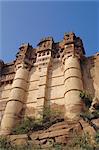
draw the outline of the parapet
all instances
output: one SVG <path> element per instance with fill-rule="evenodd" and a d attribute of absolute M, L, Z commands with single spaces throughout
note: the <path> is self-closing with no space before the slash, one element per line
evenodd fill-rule
<path fill-rule="evenodd" d="M 53 44 L 54 42 L 52 37 L 49 37 L 45 38 L 41 39 L 41 40 L 37 45 L 38 47 L 36 52 L 44 51 L 48 49 L 48 50 L 52 50 L 53 48 Z"/>
<path fill-rule="evenodd" d="M 66 57 L 72 56 L 74 52 L 76 56 L 80 58 L 84 56 L 82 55 L 85 55 L 85 51 L 83 45 L 83 43 L 80 37 L 78 37 L 72 32 L 68 32 L 70 33 L 65 33 L 63 39 L 61 41 L 55 42 L 54 43 L 53 37 L 46 37 L 40 40 L 40 42 L 38 43 L 36 48 L 34 48 L 28 43 L 22 43 L 19 48 L 19 50 L 16 55 L 16 59 L 13 62 L 13 64 L 8 65 L 8 63 L 4 64 L 4 63 L 1 59 L 0 62 L 0 67 L 2 74 L 5 72 L 9 74 L 11 72 L 10 69 L 14 75 L 16 66 L 22 64 L 20 63 L 24 63 L 31 66 L 35 63 L 38 58 L 37 58 L 40 54 L 41 58 L 43 55 L 44 57 L 46 52 L 47 56 L 50 52 L 52 59 L 57 58 L 57 59 L 66 54 L 67 55 Z M 98 55 L 99 55 L 99 54 L 95 54 Z"/>

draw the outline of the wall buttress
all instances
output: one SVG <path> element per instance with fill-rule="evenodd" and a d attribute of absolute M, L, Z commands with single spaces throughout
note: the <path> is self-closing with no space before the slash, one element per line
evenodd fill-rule
<path fill-rule="evenodd" d="M 80 113 L 82 108 L 82 105 L 80 97 L 80 93 L 83 89 L 83 85 L 82 80 L 81 72 L 79 59 L 76 57 L 75 57 L 72 56 L 67 59 L 65 59 L 64 73 L 64 77 L 65 91 L 64 95 L 65 99 L 65 106 L 66 110 L 65 117 L 69 118 L 69 120 L 74 120 L 78 118 L 79 118 Z"/>
<path fill-rule="evenodd" d="M 8 102 L 7 103 L 4 114 L 1 124 L 1 134 L 7 134 L 11 133 L 12 128 L 15 126 L 18 119 L 24 103 L 25 101 L 25 96 L 27 87 L 27 83 L 29 71 L 26 68 L 20 67 L 16 72 L 13 82 L 11 91 Z"/>

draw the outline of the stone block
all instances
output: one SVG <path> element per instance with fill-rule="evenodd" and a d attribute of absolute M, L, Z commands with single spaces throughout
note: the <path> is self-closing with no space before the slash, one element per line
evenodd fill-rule
<path fill-rule="evenodd" d="M 55 141 L 56 143 L 65 144 L 67 143 L 66 138 L 65 136 L 57 136 L 59 137 L 55 137 Z"/>
<path fill-rule="evenodd" d="M 40 140 L 40 145 L 45 144 L 46 144 L 47 140 L 48 139 L 42 139 L 44 140 Z"/>
<path fill-rule="evenodd" d="M 21 135 L 12 135 L 10 136 L 10 140 L 12 145 L 26 145 L 28 140 L 28 136 L 25 134 Z"/>
<path fill-rule="evenodd" d="M 39 134 L 37 133 L 32 133 L 30 136 L 31 139 L 34 140 L 38 139 L 39 138 Z"/>
<path fill-rule="evenodd" d="M 58 130 L 50 132 L 49 135 L 50 138 L 63 135 L 67 135 L 69 130 L 70 129 L 62 129 L 60 130 L 56 131 Z"/>
<path fill-rule="evenodd" d="M 97 119 L 93 119 L 92 122 L 94 124 L 99 128 L 99 118 Z"/>
<path fill-rule="evenodd" d="M 12 145 L 27 145 L 27 140 L 25 139 L 16 139 L 16 140 L 11 142 Z"/>
<path fill-rule="evenodd" d="M 27 134 L 21 134 L 19 135 L 11 135 L 10 137 L 10 141 L 13 141 L 17 139 L 28 139 L 28 138 Z"/>
<path fill-rule="evenodd" d="M 60 123 L 60 124 L 55 125 L 57 126 L 52 125 L 48 130 L 49 131 L 54 131 L 62 129 L 66 129 L 68 126 L 68 125 Z"/>
<path fill-rule="evenodd" d="M 53 144 L 54 143 L 53 139 L 47 139 L 46 143 L 40 146 L 45 150 L 50 149 L 52 150 Z"/>
<path fill-rule="evenodd" d="M 47 133 L 42 133 L 39 135 L 39 139 L 42 139 L 49 138 L 49 132 L 45 132 Z"/>
<path fill-rule="evenodd" d="M 95 135 L 95 133 L 96 133 L 94 129 L 90 124 L 85 121 L 81 120 L 80 122 L 83 128 L 83 130 L 84 132 L 89 134 L 91 136 Z"/>

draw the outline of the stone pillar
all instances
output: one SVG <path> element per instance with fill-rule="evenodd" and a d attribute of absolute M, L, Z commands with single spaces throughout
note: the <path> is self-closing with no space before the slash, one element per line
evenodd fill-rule
<path fill-rule="evenodd" d="M 79 95 L 80 95 L 81 90 L 83 90 L 83 86 L 81 72 L 80 64 L 79 59 L 75 56 L 71 55 L 70 57 L 65 58 L 64 71 L 64 79 L 65 91 L 64 95 L 65 99 L 65 106 L 66 110 L 65 117 L 69 119 L 67 120 L 77 120 L 75 119 L 79 118 L 79 116 L 81 111 L 82 105 L 81 100 Z"/>
<path fill-rule="evenodd" d="M 9 99 L 6 106 L 5 111 L 1 124 L 1 134 L 6 134 L 4 135 L 10 134 L 12 129 L 16 124 L 17 120 L 21 110 L 22 110 L 23 104 L 25 102 L 25 98 L 27 86 L 27 83 L 29 71 L 23 66 L 19 66 L 21 67 L 17 69 L 14 79 L 12 86 L 12 88 L 10 94 Z"/>

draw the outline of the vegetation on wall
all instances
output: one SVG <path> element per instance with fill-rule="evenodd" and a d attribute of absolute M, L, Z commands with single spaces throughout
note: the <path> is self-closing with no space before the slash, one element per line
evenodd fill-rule
<path fill-rule="evenodd" d="M 13 145 L 10 140 L 6 137 L 2 137 L 1 135 L 0 140 L 0 150 L 38 150 L 36 149 L 35 149 L 33 145 L 32 144 L 28 144 L 28 143 L 25 145 Z"/>
<path fill-rule="evenodd" d="M 53 110 L 49 108 L 45 108 L 47 109 L 44 109 L 43 114 L 43 123 L 47 123 L 51 125 L 64 120 L 63 117 L 62 112 L 60 110 L 56 109 Z"/>
<path fill-rule="evenodd" d="M 51 149 L 56 150 L 98 150 L 99 146 L 99 133 L 95 135 L 95 139 L 94 137 L 95 140 L 93 144 L 91 141 L 91 137 L 87 134 L 79 135 L 76 133 L 72 133 L 72 136 L 75 138 L 70 139 L 67 144 L 63 145 L 65 144 L 60 144 L 50 140 L 49 138 L 49 143 L 45 149 L 48 150 L 53 150 Z M 12 145 L 8 138 L 2 137 L 0 137 L 0 150 L 38 150 L 43 149 L 42 146 L 38 145 L 36 145 L 36 144 L 32 142 L 32 143 L 27 142 L 27 144 L 25 145 L 15 146 L 17 145 Z"/>
<path fill-rule="evenodd" d="M 44 110 L 43 116 L 44 116 L 42 120 L 42 118 L 38 119 L 34 119 L 29 117 L 24 118 L 21 123 L 16 126 L 12 131 L 12 134 L 25 134 L 29 132 L 41 130 L 44 130 L 50 127 L 51 125 L 64 120 L 63 119 L 62 117 L 61 119 L 61 112 L 57 110 L 53 110 L 53 111 L 49 109 L 45 109 L 47 110 Z"/>
<path fill-rule="evenodd" d="M 99 110 L 98 106 L 96 110 L 95 108 L 93 112 L 90 111 L 90 108 L 92 104 L 92 96 L 91 98 L 90 94 L 86 93 L 88 92 L 83 91 L 80 93 L 80 97 L 81 99 L 84 103 L 86 107 L 85 111 L 81 112 L 80 115 L 85 121 L 86 121 L 94 128 L 96 132 L 99 132 L 99 127 L 94 124 L 91 120 L 94 119 L 98 119 L 99 117 Z"/>
<path fill-rule="evenodd" d="M 2 137 L 1 135 L 0 140 L 0 150 L 6 150 L 10 147 L 11 147 L 10 141 L 5 137 Z"/>
<path fill-rule="evenodd" d="M 92 98 L 90 94 L 89 94 L 85 91 L 81 91 L 80 93 L 80 97 L 81 99 L 84 103 L 87 108 L 91 108 L 90 107 L 92 103 Z"/>

